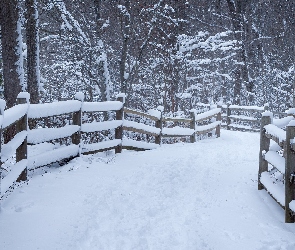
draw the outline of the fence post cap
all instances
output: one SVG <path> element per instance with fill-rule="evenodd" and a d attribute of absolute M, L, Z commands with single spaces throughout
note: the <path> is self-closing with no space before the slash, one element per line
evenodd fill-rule
<path fill-rule="evenodd" d="M 295 120 L 291 120 L 288 124 L 287 126 L 290 127 L 295 127 Z"/>
<path fill-rule="evenodd" d="M 116 97 L 117 99 L 122 98 L 122 102 L 125 103 L 125 100 L 127 96 L 125 93 L 120 93 L 116 95 Z"/>
<path fill-rule="evenodd" d="M 17 95 L 17 99 L 26 99 L 26 102 L 29 103 L 30 98 L 30 94 L 27 92 L 21 92 Z"/>
<path fill-rule="evenodd" d="M 264 117 L 267 116 L 272 117 L 273 115 L 273 113 L 269 111 L 266 111 L 262 113 L 263 118 Z"/>
<path fill-rule="evenodd" d="M 159 105 L 156 109 L 162 112 L 164 111 L 164 107 L 160 105 Z"/>
<path fill-rule="evenodd" d="M 80 101 L 83 102 L 84 100 L 84 93 L 80 92 L 77 92 L 75 95 L 75 99 Z"/>

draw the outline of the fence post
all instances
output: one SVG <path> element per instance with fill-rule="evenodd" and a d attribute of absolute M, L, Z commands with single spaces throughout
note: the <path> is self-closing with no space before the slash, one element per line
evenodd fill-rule
<path fill-rule="evenodd" d="M 27 136 L 24 141 L 22 143 L 16 150 L 16 162 L 18 162 L 24 159 L 27 159 Z M 27 112 L 16 124 L 16 134 L 22 131 L 27 131 L 28 127 L 28 119 Z M 18 182 L 27 180 L 27 166 L 20 175 L 16 181 Z M 17 104 L 29 104 L 29 100 L 21 95 L 20 97 L 20 94 L 17 98 Z"/>
<path fill-rule="evenodd" d="M 80 127 L 79 131 L 78 131 L 71 136 L 72 142 L 73 144 L 78 145 L 81 147 L 81 133 L 82 117 L 82 107 L 84 99 L 84 94 L 80 92 L 79 92 L 75 94 L 75 99 L 81 102 L 80 110 L 73 112 L 72 118 L 73 120 L 73 125 L 77 125 Z M 79 150 L 79 157 L 81 153 L 81 148 Z"/>
<path fill-rule="evenodd" d="M 295 218 L 295 217 L 289 207 L 289 203 L 293 200 L 295 199 L 294 194 L 295 196 L 295 179 L 294 181 L 295 175 L 295 153 L 293 149 L 292 148 L 294 144 L 292 142 L 295 136 L 295 124 L 292 120 L 286 128 L 286 138 L 284 150 L 286 152 L 285 167 L 285 222 L 288 223 L 293 223 Z"/>
<path fill-rule="evenodd" d="M 262 115 L 260 129 L 260 142 L 259 161 L 258 181 L 258 190 L 262 190 L 263 189 L 263 185 L 260 181 L 260 179 L 262 172 L 264 172 L 268 170 L 268 163 L 264 158 L 264 152 L 269 150 L 270 140 L 270 139 L 266 137 L 266 131 L 264 127 L 265 126 L 271 123 L 271 114 L 273 113 L 268 112 L 264 112 Z"/>
<path fill-rule="evenodd" d="M 195 143 L 196 140 L 195 137 L 196 121 L 195 118 L 195 110 L 191 110 L 190 113 L 191 120 L 190 125 L 190 129 L 193 129 L 194 131 L 194 132 L 190 137 L 190 141 L 191 143 Z"/>
<path fill-rule="evenodd" d="M 2 173 L 2 167 L 1 169 L 2 164 L 1 157 L 2 139 L 2 124 L 0 124 L 0 198 L 2 193 L 1 187 Z M 3 116 L 4 115 L 4 111 L 6 104 L 6 102 L 4 100 L 0 99 L 0 116 Z M 1 210 L 1 199 L 0 201 L 0 212 Z"/>
<path fill-rule="evenodd" d="M 227 104 L 227 112 L 226 110 L 227 117 L 226 121 L 227 125 L 227 130 L 230 130 L 230 126 L 229 128 L 231 122 L 230 117 L 231 113 L 230 106 L 232 104 L 228 103 Z"/>
<path fill-rule="evenodd" d="M 217 115 L 217 119 L 215 120 L 220 121 L 220 123 L 216 128 L 216 136 L 217 138 L 220 137 L 221 126 L 222 116 L 221 118 L 222 107 L 221 105 L 217 105 L 217 108 L 220 108 L 220 111 Z"/>
<path fill-rule="evenodd" d="M 264 111 L 268 111 L 269 109 L 269 105 L 270 104 L 266 103 L 264 105 Z"/>
<path fill-rule="evenodd" d="M 163 114 L 162 110 L 157 109 L 160 111 L 160 119 L 155 122 L 155 126 L 156 128 L 160 128 L 160 132 L 158 136 L 155 137 L 155 143 L 160 145 L 161 144 L 162 136 L 163 119 Z"/>
<path fill-rule="evenodd" d="M 122 107 L 121 109 L 116 111 L 116 120 L 123 120 L 124 112 L 124 97 L 120 96 L 118 96 L 117 99 L 117 101 L 119 101 L 123 103 Z M 123 132 L 123 126 L 121 125 L 115 129 L 115 139 L 120 139 L 122 142 Z M 121 153 L 122 151 L 122 143 L 115 147 L 115 153 Z"/>

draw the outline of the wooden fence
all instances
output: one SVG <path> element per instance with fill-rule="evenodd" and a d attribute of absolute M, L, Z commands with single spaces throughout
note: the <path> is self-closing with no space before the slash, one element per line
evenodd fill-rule
<path fill-rule="evenodd" d="M 258 190 L 265 189 L 278 204 L 285 209 L 285 222 L 290 223 L 294 223 L 295 201 L 295 140 L 295 124 L 294 113 L 291 109 L 288 116 L 281 119 L 272 120 L 273 115 L 270 111 L 264 112 L 261 120 L 260 139 L 259 165 L 258 180 Z"/>
<path fill-rule="evenodd" d="M 234 105 L 226 104 L 228 105 L 223 105 L 223 127 L 227 129 L 228 130 L 247 131 L 254 132 L 259 132 L 260 128 L 261 113 L 268 109 L 268 106 L 261 107 L 253 106 L 244 106 Z"/>
<path fill-rule="evenodd" d="M 228 105 L 221 105 L 222 118 L 222 122 L 221 127 L 230 130 L 258 132 L 260 131 L 260 125 L 262 114 L 264 111 L 268 110 L 268 104 L 266 104 L 262 107 L 256 106 L 245 106 L 226 104 Z M 197 111 L 202 112 L 209 110 L 216 105 L 197 103 Z M 281 118 L 287 116 L 287 114 L 282 112 L 273 112 L 274 117 Z"/>
<path fill-rule="evenodd" d="M 82 154 L 86 154 L 104 151 L 114 149 L 116 153 L 121 153 L 123 148 L 141 150 L 152 149 L 158 147 L 161 143 L 163 137 L 190 137 L 190 142 L 195 142 L 195 138 L 197 134 L 208 133 L 209 131 L 216 130 L 216 136 L 220 137 L 221 111 L 221 107 L 204 113 L 196 115 L 194 110 L 191 111 L 189 119 L 183 119 L 172 117 L 163 117 L 163 113 L 159 110 L 153 110 L 149 113 L 124 108 L 124 96 L 119 96 L 117 101 L 99 102 L 84 102 L 84 96 L 80 92 L 76 96 L 76 100 L 63 101 L 59 102 L 39 104 L 29 104 L 29 93 L 23 93 L 18 94 L 17 105 L 4 111 L 6 101 L 0 100 L 0 121 L 1 129 L 0 134 L 1 138 L 8 131 L 12 128 L 15 132 L 13 138 L 1 145 L 0 192 L 0 198 L 5 194 L 16 181 L 23 181 L 27 179 L 27 172 L 52 163 L 74 158 Z M 150 143 L 143 141 L 134 140 L 123 136 L 124 131 L 131 131 L 136 133 L 147 134 L 155 137 L 154 143 Z M 92 135 L 96 139 L 98 138 L 97 133 L 102 133 L 111 130 L 115 130 L 112 138 L 104 141 L 87 141 L 85 138 Z M 124 119 L 124 113 L 147 118 L 154 122 L 154 126 Z M 102 113 L 105 114 L 115 111 L 114 120 L 100 121 L 96 118 Z M 172 122 L 189 123 L 189 128 L 179 127 L 165 127 L 165 122 Z M 213 117 L 216 120 L 203 126 L 196 126 L 196 122 L 204 120 L 212 121 Z M 55 124 L 48 125 L 48 118 L 59 121 Z M 14 164 L 10 161 L 15 157 Z M 91 119 L 85 119 L 82 117 L 91 117 Z M 33 146 L 36 151 L 30 151 Z M 52 143 L 57 141 L 61 143 Z"/>

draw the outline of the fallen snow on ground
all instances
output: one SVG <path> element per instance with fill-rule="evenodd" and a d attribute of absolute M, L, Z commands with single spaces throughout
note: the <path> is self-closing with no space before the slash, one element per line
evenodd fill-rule
<path fill-rule="evenodd" d="M 71 249 L 128 250 L 133 249 L 174 250 L 256 250 L 278 249 L 295 250 L 295 224 L 284 224 L 284 212 L 265 191 L 257 191 L 257 184 L 259 134 L 222 130 L 220 138 L 199 141 L 193 144 L 182 144 L 166 145 L 154 150 L 143 152 L 124 151 L 120 154 L 82 156 L 71 161 L 68 165 L 54 169 L 42 175 L 33 175 L 28 184 L 22 185 L 3 201 L 0 216 L 0 249 L 6 250 L 27 249 L 34 250 Z"/>

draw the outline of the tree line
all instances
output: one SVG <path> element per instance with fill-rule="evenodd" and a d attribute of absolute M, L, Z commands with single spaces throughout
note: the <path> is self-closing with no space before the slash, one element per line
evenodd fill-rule
<path fill-rule="evenodd" d="M 86 101 L 101 101 L 112 100 L 120 92 L 126 93 L 127 106 L 142 110 L 163 106 L 166 112 L 186 112 L 199 102 L 207 103 L 218 102 L 248 105 L 262 105 L 268 101 L 271 109 L 282 111 L 294 105 L 294 74 L 295 2 L 290 0 L 112 0 L 2 0 L 0 4 L 1 45 L 1 62 L 0 83 L 3 89 L 3 95 L 8 107 L 12 107 L 19 91 L 29 91 L 33 103 L 72 99 L 76 92 L 83 91 Z"/>

